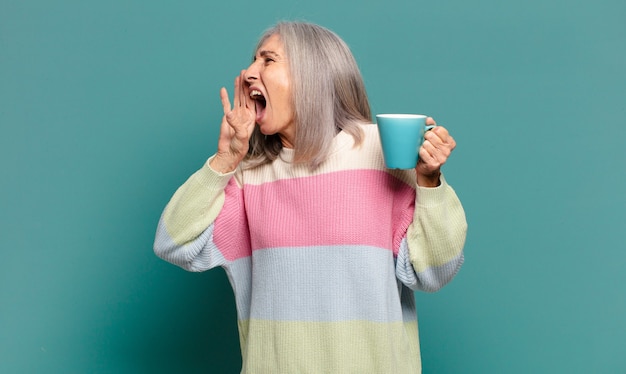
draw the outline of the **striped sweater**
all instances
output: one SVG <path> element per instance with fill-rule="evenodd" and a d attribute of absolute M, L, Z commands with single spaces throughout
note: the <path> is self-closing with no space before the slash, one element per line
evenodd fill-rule
<path fill-rule="evenodd" d="M 463 262 L 463 248 L 467 227 L 463 209 L 454 191 L 443 178 L 439 188 L 423 188 L 416 186 L 414 170 L 389 170 L 384 168 L 376 125 L 364 125 L 364 143 L 355 147 L 351 136 L 342 132 L 337 135 L 328 159 L 313 172 L 306 166 L 291 163 L 293 150 L 285 148 L 275 162 L 247 170 L 240 168 L 230 174 L 220 174 L 210 169 L 208 161 L 178 189 L 164 210 L 158 225 L 154 248 L 158 256 L 189 271 L 201 271 L 220 266 L 226 271 L 235 294 L 242 358 L 242 373 L 268 374 L 293 373 L 384 373 L 397 374 L 421 372 L 417 319 L 413 290 L 436 291 L 452 279 Z"/>

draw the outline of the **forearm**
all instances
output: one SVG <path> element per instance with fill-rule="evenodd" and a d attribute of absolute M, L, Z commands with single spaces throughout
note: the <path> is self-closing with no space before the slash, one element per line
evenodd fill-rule
<path fill-rule="evenodd" d="M 407 231 L 407 243 L 409 250 L 409 259 L 418 277 L 423 274 L 422 288 L 427 291 L 436 291 L 452 279 L 463 262 L 463 248 L 465 243 L 467 228 L 467 224 L 463 208 L 455 192 L 446 182 L 442 175 L 440 186 L 433 188 L 427 188 L 417 187 L 415 212 L 413 221 Z"/>
<path fill-rule="evenodd" d="M 224 174 L 217 173 L 208 166 L 209 160 L 203 167 L 192 175 L 175 193 L 167 205 L 162 215 L 160 224 L 174 244 L 183 245 L 199 237 L 215 220 L 223 206 L 225 197 L 224 190 L 229 181 L 234 173 Z"/>

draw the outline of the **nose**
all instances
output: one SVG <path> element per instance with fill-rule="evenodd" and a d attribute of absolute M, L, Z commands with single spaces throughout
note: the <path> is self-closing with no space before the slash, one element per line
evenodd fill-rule
<path fill-rule="evenodd" d="M 255 62 L 253 62 L 245 71 L 244 76 L 245 80 L 249 83 L 250 83 L 258 79 L 259 73 L 258 68 Z"/>

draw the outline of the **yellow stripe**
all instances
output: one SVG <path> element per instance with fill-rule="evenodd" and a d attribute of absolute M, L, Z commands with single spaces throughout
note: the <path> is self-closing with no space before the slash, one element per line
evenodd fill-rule
<path fill-rule="evenodd" d="M 164 210 L 163 220 L 168 233 L 172 240 L 178 245 L 182 245 L 196 238 L 215 220 L 223 205 L 225 197 L 223 191 L 232 175 L 220 175 L 214 172 L 206 165 L 195 173 L 177 190 Z"/>
<path fill-rule="evenodd" d="M 412 224 L 408 227 L 407 236 L 411 262 L 417 274 L 430 268 L 444 265 L 456 258 L 461 254 L 465 241 L 467 226 L 464 210 L 455 192 L 442 177 L 442 183 L 439 187 L 430 189 L 419 188 L 417 192 L 417 200 Z"/>
<path fill-rule="evenodd" d="M 284 322 L 261 320 L 239 321 L 240 336 L 243 359 L 243 373 L 267 374 L 294 373 L 345 373 L 376 374 L 389 373 L 400 374 L 409 373 L 413 374 L 421 372 L 417 322 L 379 323 L 364 321 L 324 322 Z"/>

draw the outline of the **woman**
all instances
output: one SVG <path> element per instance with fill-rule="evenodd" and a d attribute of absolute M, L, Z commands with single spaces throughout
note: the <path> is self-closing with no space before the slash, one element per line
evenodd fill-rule
<path fill-rule="evenodd" d="M 416 312 L 413 290 L 436 291 L 452 279 L 462 264 L 466 227 L 464 212 L 458 198 L 439 171 L 456 145 L 446 128 L 439 126 L 426 134 L 418 165 L 412 170 L 385 170 L 376 126 L 372 125 L 370 109 L 361 75 L 348 47 L 335 33 L 314 24 L 283 21 L 268 31 L 260 38 L 252 64 L 235 79 L 233 104 L 223 87 L 220 93 L 224 114 L 216 153 L 176 191 L 163 213 L 158 226 L 154 249 L 158 256 L 190 271 L 201 271 L 220 266 L 226 270 L 235 294 L 242 353 L 242 373 L 415 373 L 421 371 Z"/>

